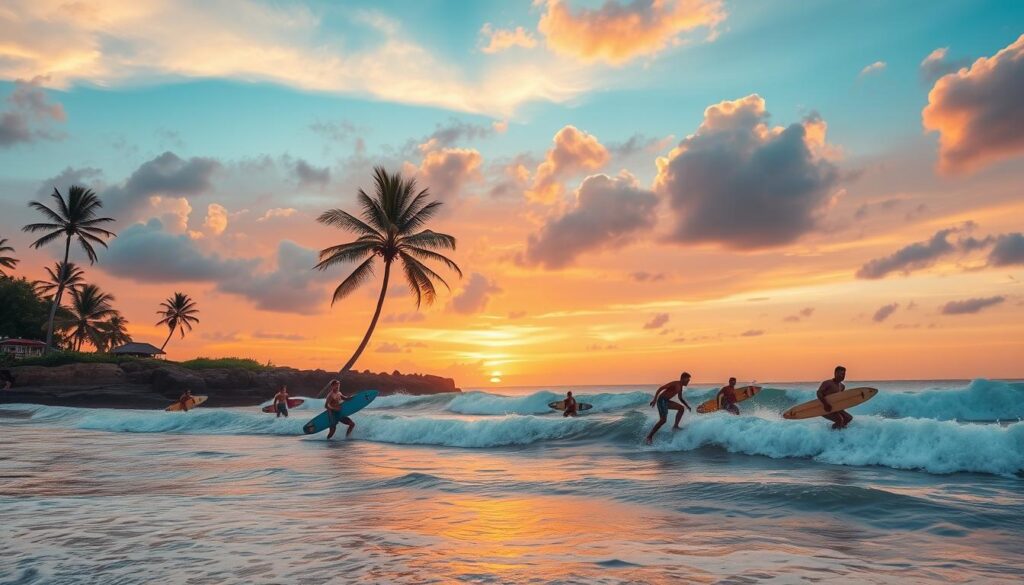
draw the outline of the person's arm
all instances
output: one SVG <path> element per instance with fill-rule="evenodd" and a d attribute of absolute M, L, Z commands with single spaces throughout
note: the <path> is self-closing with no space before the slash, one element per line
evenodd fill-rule
<path fill-rule="evenodd" d="M 692 409 L 685 399 L 683 398 L 682 391 L 679 396 L 680 401 L 686 408 L 692 412 Z"/>
<path fill-rule="evenodd" d="M 826 399 L 824 392 L 827 387 L 827 382 L 823 382 L 820 386 L 817 392 L 817 396 L 818 400 L 822 403 L 825 411 L 830 412 L 832 411 L 832 407 Z"/>
<path fill-rule="evenodd" d="M 650 403 L 650 406 L 654 407 L 661 393 L 667 389 L 667 385 L 664 385 L 657 389 L 655 394 L 654 397 Z"/>

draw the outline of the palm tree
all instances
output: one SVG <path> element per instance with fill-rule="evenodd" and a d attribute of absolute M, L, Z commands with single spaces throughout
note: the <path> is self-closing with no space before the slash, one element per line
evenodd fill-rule
<path fill-rule="evenodd" d="M 112 308 L 111 303 L 114 299 L 112 295 L 102 292 L 96 285 L 86 284 L 72 292 L 72 302 L 69 308 L 71 315 L 68 324 L 71 329 L 71 337 L 73 348 L 79 352 L 84 342 L 89 341 L 98 351 L 105 346 L 105 329 L 108 325 L 110 319 L 118 315 L 117 311 Z"/>
<path fill-rule="evenodd" d="M 434 282 L 439 282 L 451 290 L 444 279 L 421 261 L 436 261 L 444 264 L 461 278 L 462 272 L 453 261 L 435 250 L 455 250 L 456 240 L 452 236 L 421 228 L 441 208 L 442 202 L 431 201 L 428 188 L 417 192 L 415 179 L 404 179 L 400 173 L 389 174 L 383 167 L 374 167 L 375 192 L 373 198 L 359 188 L 358 200 L 362 210 L 360 219 L 340 209 L 330 209 L 317 218 L 320 223 L 355 233 L 358 237 L 355 241 L 330 247 L 320 251 L 317 269 L 324 270 L 337 264 L 362 261 L 335 289 L 331 305 L 352 293 L 358 286 L 372 277 L 376 258 L 380 257 L 384 264 L 383 280 L 376 308 L 364 338 L 341 372 L 350 370 L 367 345 L 379 318 L 387 291 L 392 263 L 399 259 L 408 284 L 415 297 L 417 309 L 424 300 L 429 306 L 436 297 Z"/>
<path fill-rule="evenodd" d="M 187 330 L 191 332 L 193 323 L 199 323 L 199 319 L 195 315 L 199 312 L 194 301 L 185 293 L 175 292 L 173 297 L 170 297 L 161 304 L 162 309 L 156 313 L 163 317 L 156 325 L 166 325 L 170 332 L 161 347 L 162 351 L 177 328 L 180 332 L 183 339 Z"/>
<path fill-rule="evenodd" d="M 30 202 L 29 206 L 43 214 L 51 223 L 37 223 L 24 226 L 22 230 L 32 233 L 43 231 L 47 233 L 33 243 L 32 247 L 37 249 L 64 236 L 66 241 L 63 263 L 68 262 L 72 238 L 76 238 L 88 257 L 91 263 L 95 263 L 97 256 L 92 244 L 97 243 L 106 247 L 105 238 L 115 237 L 117 235 L 98 226 L 115 220 L 105 217 L 95 217 L 102 204 L 101 200 L 89 189 L 79 186 L 70 186 L 67 199 L 55 188 L 51 196 L 55 202 L 56 211 L 39 202 Z M 62 298 L 64 287 L 58 284 L 52 303 L 47 329 L 46 340 L 47 352 L 51 348 L 53 335 L 53 324 L 55 315 Z"/>
<path fill-rule="evenodd" d="M 8 241 L 6 238 L 0 238 L 0 276 L 7 276 L 3 269 L 5 268 L 10 269 L 14 269 L 19 260 L 13 257 L 2 255 L 7 252 L 15 252 L 14 248 L 6 245 Z"/>
<path fill-rule="evenodd" d="M 107 322 L 101 324 L 102 334 L 102 346 L 97 348 L 99 352 L 106 352 L 112 349 L 132 342 L 132 337 L 128 334 L 127 327 L 128 321 L 119 313 L 111 316 Z"/>
<path fill-rule="evenodd" d="M 42 280 L 34 281 L 33 284 L 38 294 L 43 295 L 47 295 L 61 288 L 66 291 L 73 291 L 80 287 L 84 282 L 83 271 L 73 262 L 65 263 L 54 263 L 54 269 L 47 267 L 45 269 L 49 276 L 49 280 Z"/>

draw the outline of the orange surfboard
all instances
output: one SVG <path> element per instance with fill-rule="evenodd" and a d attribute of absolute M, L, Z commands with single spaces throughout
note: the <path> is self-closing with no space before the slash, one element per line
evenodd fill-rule
<path fill-rule="evenodd" d="M 189 404 L 188 408 L 190 410 L 202 404 L 206 401 L 208 397 L 206 396 L 195 395 L 189 400 Z M 181 411 L 181 403 L 177 401 L 176 402 L 167 407 L 165 410 L 170 412 L 177 411 Z"/>
<path fill-rule="evenodd" d="M 860 387 L 845 390 L 825 397 L 834 412 L 847 409 L 860 404 L 869 400 L 877 394 L 878 390 L 874 388 Z M 819 400 L 815 399 L 792 407 L 783 413 L 783 419 L 802 419 L 822 416 L 826 414 L 824 407 Z"/>
<path fill-rule="evenodd" d="M 747 386 L 735 389 L 736 402 L 738 403 L 753 397 L 762 389 L 760 386 Z M 698 413 L 705 414 L 715 412 L 721 410 L 721 406 L 716 396 L 699 405 L 696 409 Z"/>

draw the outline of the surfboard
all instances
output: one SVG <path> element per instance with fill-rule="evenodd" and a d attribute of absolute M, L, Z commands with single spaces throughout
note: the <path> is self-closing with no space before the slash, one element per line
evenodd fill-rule
<path fill-rule="evenodd" d="M 874 388 L 860 387 L 846 390 L 824 397 L 832 407 L 832 412 L 844 410 L 860 404 L 869 400 L 877 394 L 878 390 Z M 824 407 L 819 400 L 815 399 L 795 406 L 782 413 L 784 419 L 802 419 L 816 417 L 826 414 Z"/>
<path fill-rule="evenodd" d="M 208 396 L 194 395 L 188 402 L 188 409 L 190 410 L 202 404 L 207 401 Z M 166 411 L 173 412 L 182 410 L 180 402 L 176 401 L 165 409 Z"/>
<path fill-rule="evenodd" d="M 288 408 L 293 408 L 300 405 L 304 403 L 304 399 L 289 398 L 287 401 Z M 272 404 L 265 406 L 260 410 L 265 413 L 276 413 L 275 404 Z"/>
<path fill-rule="evenodd" d="M 553 409 L 564 413 L 565 407 L 565 400 L 562 401 L 557 401 L 549 403 L 548 406 Z M 591 409 L 593 406 L 588 403 L 577 403 L 577 411 L 583 411 Z"/>
<path fill-rule="evenodd" d="M 340 416 L 349 416 L 364 408 L 374 400 L 378 396 L 379 392 L 375 390 L 366 390 L 355 394 L 348 400 L 341 403 Z M 304 434 L 316 434 L 331 427 L 331 416 L 326 410 L 308 422 L 303 427 Z"/>
<path fill-rule="evenodd" d="M 762 388 L 759 386 L 747 386 L 735 389 L 735 395 L 737 403 L 751 398 L 759 393 Z M 699 405 L 696 409 L 697 413 L 705 414 L 715 412 L 721 410 L 721 405 L 716 396 Z"/>

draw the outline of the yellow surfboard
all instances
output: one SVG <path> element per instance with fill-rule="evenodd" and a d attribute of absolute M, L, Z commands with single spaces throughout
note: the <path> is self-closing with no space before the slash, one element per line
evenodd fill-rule
<path fill-rule="evenodd" d="M 877 394 L 878 390 L 874 388 L 860 387 L 845 390 L 825 397 L 834 412 L 847 409 L 860 404 L 869 400 Z M 815 399 L 792 407 L 783 413 L 783 419 L 802 419 L 822 416 L 826 414 L 824 407 L 819 400 Z"/>
<path fill-rule="evenodd" d="M 747 386 L 735 389 L 736 402 L 738 403 L 753 397 L 762 389 L 760 386 Z M 697 407 L 697 412 L 703 414 L 715 412 L 720 410 L 721 406 L 716 396 L 704 402 Z"/>
<path fill-rule="evenodd" d="M 202 404 L 206 401 L 208 396 L 197 395 L 192 397 L 189 401 L 188 409 L 190 410 Z M 180 411 L 182 408 L 180 402 L 176 401 L 164 410 L 171 412 L 176 411 Z"/>

